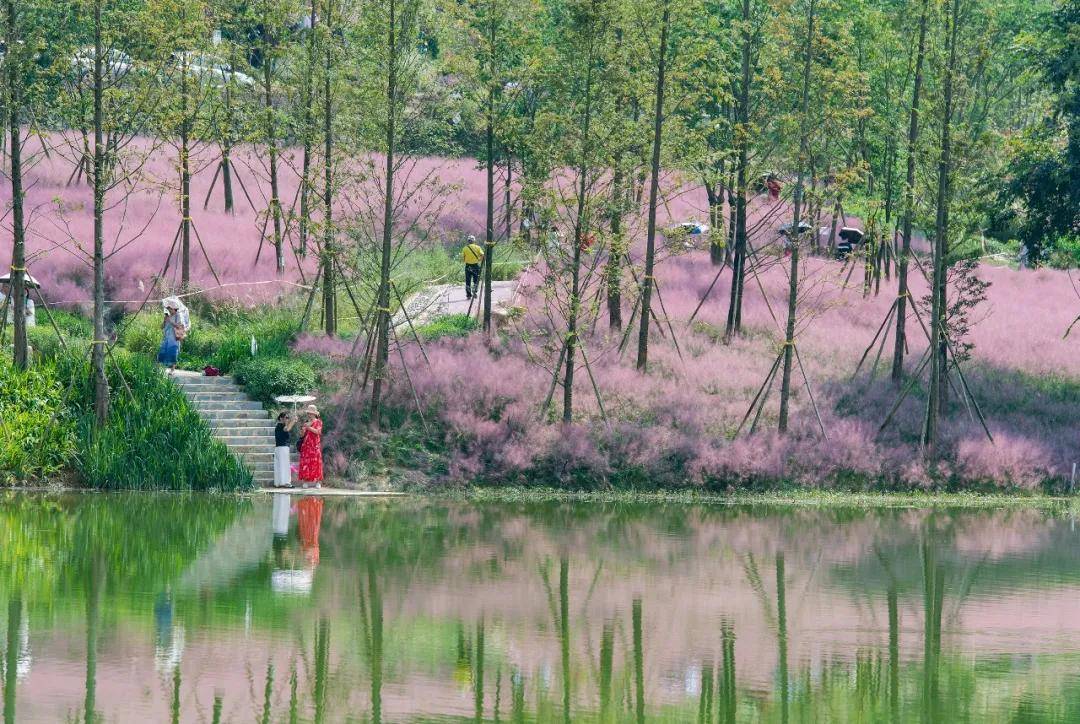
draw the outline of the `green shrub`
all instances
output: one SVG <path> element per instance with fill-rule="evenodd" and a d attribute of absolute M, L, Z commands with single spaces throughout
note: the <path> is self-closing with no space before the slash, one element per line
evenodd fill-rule
<path fill-rule="evenodd" d="M 1049 255 L 1048 263 L 1051 267 L 1059 269 L 1072 269 L 1080 267 L 1080 234 L 1060 237 L 1055 243 Z"/>
<path fill-rule="evenodd" d="M 36 326 L 27 329 L 28 342 L 34 353 L 36 360 L 40 363 L 47 363 L 53 361 L 64 351 L 64 347 L 53 329 L 49 327 Z M 72 349 L 79 347 L 85 350 L 90 337 L 78 338 L 65 335 L 65 343 Z"/>
<path fill-rule="evenodd" d="M 260 356 L 288 356 L 290 344 L 296 333 L 297 323 L 292 313 L 268 308 L 261 308 L 256 311 L 237 312 L 233 311 L 221 312 L 212 318 L 191 316 L 192 328 L 182 343 L 178 365 L 181 369 L 200 370 L 209 364 L 229 373 L 238 362 L 250 359 L 251 337 L 256 339 Z M 162 337 L 160 316 L 145 310 L 125 325 L 119 341 L 122 346 L 132 352 L 152 360 L 156 358 Z"/>
<path fill-rule="evenodd" d="M 67 380 L 74 393 L 78 451 L 76 469 L 85 484 L 97 489 L 234 490 L 251 488 L 252 476 L 222 443 L 214 439 L 210 430 L 179 389 L 164 376 L 154 362 L 145 356 L 118 351 L 111 356 L 108 373 L 111 391 L 109 417 L 103 429 L 95 425 L 89 365 L 85 357 L 70 355 L 63 356 L 57 364 L 61 379 Z"/>
<path fill-rule="evenodd" d="M 421 338 L 427 341 L 435 340 L 444 337 L 464 337 L 479 327 L 477 321 L 468 314 L 458 314 L 444 315 L 436 318 L 427 324 L 418 327 L 417 332 Z"/>
<path fill-rule="evenodd" d="M 92 321 L 84 316 L 71 312 L 51 308 L 47 314 L 39 305 L 36 315 L 38 326 L 49 330 L 56 335 L 48 319 L 51 315 L 52 321 L 66 338 L 91 338 L 93 330 Z"/>
<path fill-rule="evenodd" d="M 162 340 L 162 316 L 143 311 L 134 318 L 125 318 L 120 324 L 120 335 L 118 341 L 120 345 L 132 353 L 149 357 L 154 360 Z"/>
<path fill-rule="evenodd" d="M 314 368 L 310 362 L 303 358 L 270 357 L 260 355 L 237 363 L 231 370 L 237 381 L 243 384 L 248 393 L 261 401 L 270 402 L 275 395 L 306 394 L 317 386 L 317 376 Z"/>
<path fill-rule="evenodd" d="M 0 484 L 8 485 L 19 483 L 44 481 L 62 471 L 70 461 L 75 451 L 75 423 L 64 404 L 64 389 L 51 366 L 44 366 L 19 372 L 5 356 L 0 359 Z"/>
<path fill-rule="evenodd" d="M 49 318 L 39 307 L 36 326 L 27 329 L 28 341 L 39 362 L 51 362 L 64 352 L 64 343 L 70 349 L 81 348 L 85 351 L 87 343 L 92 337 L 92 325 L 89 319 L 76 314 L 59 310 L 50 310 L 49 314 L 56 328 L 49 322 Z M 57 336 L 57 329 L 63 337 L 63 344 Z"/>

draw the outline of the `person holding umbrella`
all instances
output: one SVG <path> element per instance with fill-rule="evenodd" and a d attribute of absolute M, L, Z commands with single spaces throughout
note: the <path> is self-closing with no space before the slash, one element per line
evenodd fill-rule
<path fill-rule="evenodd" d="M 158 362 L 166 366 L 170 374 L 175 370 L 180 350 L 180 345 L 190 329 L 190 316 L 187 308 L 177 297 L 171 296 L 163 300 L 164 316 L 162 324 L 163 338 L 158 354 Z"/>
<path fill-rule="evenodd" d="M 13 325 L 16 305 L 13 295 L 13 287 L 11 274 L 0 275 L 0 308 L 6 309 L 6 322 Z M 24 293 L 24 299 L 23 314 L 27 328 L 36 326 L 36 316 L 35 305 L 30 293 L 30 289 L 38 289 L 40 285 L 36 279 L 24 273 L 23 277 Z"/>

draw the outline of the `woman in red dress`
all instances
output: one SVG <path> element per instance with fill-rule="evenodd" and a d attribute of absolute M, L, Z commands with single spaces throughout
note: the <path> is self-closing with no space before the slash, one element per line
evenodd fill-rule
<path fill-rule="evenodd" d="M 313 487 L 320 488 L 323 477 L 323 466 L 321 442 L 322 424 L 317 408 L 312 404 L 305 409 L 306 419 L 301 432 L 303 437 L 300 447 L 300 454 L 298 476 L 303 488 Z"/>

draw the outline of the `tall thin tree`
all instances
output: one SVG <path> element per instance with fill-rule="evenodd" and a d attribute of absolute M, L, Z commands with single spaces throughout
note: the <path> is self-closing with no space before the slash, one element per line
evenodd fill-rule
<path fill-rule="evenodd" d="M 808 152 L 809 97 L 812 67 L 816 4 L 815 0 L 808 0 L 806 38 L 803 50 L 804 57 L 799 118 L 799 143 L 796 181 L 793 204 L 793 224 L 790 232 L 791 254 L 789 277 L 788 312 L 784 345 L 784 355 L 780 399 L 778 429 L 782 433 L 787 431 L 795 344 L 795 334 L 799 286 L 799 256 L 802 237 L 801 231 L 805 174 Z"/>
<path fill-rule="evenodd" d="M 94 40 L 93 75 L 93 170 L 92 177 L 93 199 L 93 334 L 91 358 L 95 416 L 98 427 L 104 427 L 107 420 L 109 407 L 109 384 L 106 372 L 105 361 L 107 340 L 105 334 L 105 277 L 104 222 L 106 187 L 106 165 L 105 120 L 103 111 L 105 87 L 103 20 L 102 16 L 104 0 L 93 0 L 93 36 Z"/>
<path fill-rule="evenodd" d="M 334 243 L 335 231 L 333 215 L 334 176 L 334 145 L 333 126 L 334 114 L 332 78 L 334 63 L 334 27 L 333 0 L 324 0 L 324 19 L 323 118 L 324 162 L 323 217 L 323 240 L 321 252 L 324 325 L 324 331 L 329 337 L 337 334 L 337 315 L 335 270 L 336 264 Z"/>
<path fill-rule="evenodd" d="M 902 380 L 905 352 L 907 346 L 906 331 L 907 306 L 910 295 L 908 276 L 913 226 L 917 154 L 919 131 L 919 111 L 929 11 L 929 0 L 922 0 L 919 24 L 919 35 L 916 53 L 907 145 L 906 173 L 901 248 L 897 261 L 898 293 L 891 378 L 897 384 Z"/>
<path fill-rule="evenodd" d="M 21 111 L 23 94 L 21 77 L 22 43 L 15 0 L 6 0 L 6 23 L 5 42 L 7 50 L 6 65 L 8 126 L 10 133 L 9 153 L 12 190 L 12 225 L 13 247 L 9 280 L 11 296 L 7 306 L 13 311 L 14 361 L 17 368 L 26 369 L 28 362 L 28 350 L 25 308 L 26 294 L 24 195 L 23 185 Z"/>
<path fill-rule="evenodd" d="M 960 19 L 960 0 L 950 0 L 946 5 L 945 17 L 946 57 L 943 81 L 943 103 L 937 185 L 935 231 L 931 287 L 930 374 L 926 415 L 922 440 L 927 455 L 932 461 L 940 457 L 940 422 L 943 412 L 948 375 L 947 355 L 948 343 L 946 286 L 949 225 L 949 207 L 951 200 L 952 148 L 951 130 L 953 111 L 953 87 L 957 56 L 958 31 Z"/>
<path fill-rule="evenodd" d="M 653 133 L 645 261 L 641 286 L 640 319 L 636 366 L 639 371 L 647 371 L 649 332 L 649 325 L 651 314 L 651 296 L 654 277 L 657 215 L 661 151 L 663 138 L 665 85 L 668 59 L 668 39 L 671 21 L 671 0 L 663 0 L 659 44 L 657 51 L 657 67 L 655 89 Z"/>
<path fill-rule="evenodd" d="M 399 46 L 402 39 L 399 35 L 398 0 L 386 0 L 384 65 L 381 69 L 385 74 L 385 110 L 384 143 L 385 163 L 383 221 L 380 257 L 380 270 L 376 306 L 376 332 L 375 365 L 371 401 L 371 424 L 377 428 L 380 423 L 384 380 L 387 374 L 390 337 L 390 274 L 393 249 L 393 231 L 395 207 L 394 181 L 395 177 L 395 156 L 398 141 L 397 134 L 400 111 L 401 95 L 398 85 L 398 75 L 401 50 Z"/>
<path fill-rule="evenodd" d="M 752 55 L 753 34 L 751 26 L 751 0 L 743 0 L 741 18 L 740 78 L 737 88 L 734 112 L 735 116 L 736 170 L 734 216 L 734 248 L 732 254 L 732 278 L 729 304 L 724 337 L 725 341 L 729 341 L 740 332 L 747 249 L 747 194 L 750 135 L 750 97 L 753 78 Z"/>

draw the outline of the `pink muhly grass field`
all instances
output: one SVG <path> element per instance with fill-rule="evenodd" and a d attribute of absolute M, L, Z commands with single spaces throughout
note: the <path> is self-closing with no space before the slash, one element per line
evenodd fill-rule
<path fill-rule="evenodd" d="M 648 376 L 635 371 L 636 325 L 624 355 L 618 356 L 619 335 L 607 332 L 606 310 L 584 341 L 609 421 L 604 422 L 580 357 L 575 383 L 575 422 L 568 426 L 540 420 L 540 406 L 550 386 L 550 373 L 528 360 L 529 352 L 551 367 L 561 341 L 540 313 L 545 301 L 535 286 L 542 273 L 535 269 L 523 279 L 521 303 L 527 312 L 502 340 L 487 345 L 477 337 L 428 344 L 429 367 L 413 344 L 406 349 L 412 380 L 424 406 L 436 415 L 450 456 L 450 479 L 589 485 L 614 477 L 640 485 L 729 487 L 790 482 L 813 486 L 876 484 L 917 488 L 956 483 L 1027 488 L 1068 478 L 1074 461 L 1080 460 L 1080 341 L 1061 337 L 1079 304 L 1064 271 L 1021 272 L 982 265 L 978 275 L 992 283 L 970 338 L 975 345 L 973 359 L 964 365 L 965 376 L 987 417 L 994 444 L 954 396 L 943 436 L 952 454 L 933 476 L 923 463 L 917 443 L 925 404 L 921 395 L 909 397 L 885 432 L 877 430 L 898 394 L 888 379 L 893 344 L 890 336 L 873 382 L 868 378 L 874 351 L 855 382 L 850 376 L 895 299 L 895 280 L 883 281 L 880 295 L 863 298 L 859 268 L 845 287 L 841 263 L 815 258 L 803 260 L 804 287 L 815 291 L 799 310 L 803 320 L 797 341 L 828 438 L 823 440 L 805 385 L 796 367 L 791 432 L 786 438 L 775 433 L 779 377 L 755 435 L 732 436 L 777 353 L 786 316 L 787 259 L 763 273 L 761 281 L 773 313 L 752 278 L 747 280 L 743 337 L 726 346 L 721 341 L 730 289 L 726 270 L 690 329 L 685 324 L 716 273 L 705 250 L 667 258 L 656 270 L 666 310 L 682 348 L 683 360 L 652 324 Z M 927 347 L 915 316 L 909 316 L 909 370 Z M 393 389 L 397 406 L 416 407 L 400 373 Z M 926 282 L 913 270 L 912 293 L 917 300 L 927 294 Z M 556 388 L 549 414 L 554 421 L 561 413 L 562 389 Z M 531 332 L 528 351 L 516 334 L 523 328 Z M 633 296 L 624 295 L 624 323 Z M 357 402 L 337 399 L 347 410 Z"/>
<path fill-rule="evenodd" d="M 746 281 L 743 337 L 722 344 L 731 273 L 725 270 L 691 328 L 686 322 L 717 272 L 704 249 L 662 258 L 656 270 L 665 310 L 652 298 L 659 319 L 669 316 L 684 356 L 652 324 L 648 376 L 635 371 L 636 323 L 624 355 L 618 355 L 619 335 L 609 334 L 601 295 L 599 321 L 581 334 L 609 420 L 602 420 L 588 375 L 578 355 L 573 424 L 551 423 L 561 415 L 562 389 L 557 387 L 545 421 L 539 411 L 550 384 L 548 368 L 554 364 L 563 330 L 553 330 L 544 313 L 543 270 L 536 266 L 523 275 L 518 300 L 526 312 L 495 341 L 448 339 L 426 344 L 430 367 L 413 342 L 404 348 L 415 389 L 448 455 L 448 479 L 593 484 L 613 476 L 629 484 L 725 487 L 790 481 L 808 485 L 837 485 L 852 480 L 907 487 L 938 485 L 951 477 L 971 483 L 1032 488 L 1050 479 L 1067 479 L 1080 454 L 1080 335 L 1061 338 L 1080 305 L 1066 272 L 1047 270 L 1019 272 L 1000 267 L 980 266 L 979 275 L 992 284 L 970 337 L 976 348 L 964 370 L 996 440 L 992 445 L 954 396 L 944 436 L 951 451 L 947 467 L 932 477 L 922 463 L 917 444 L 923 409 L 921 396 L 909 398 L 881 436 L 877 429 L 897 395 L 887 377 L 893 343 L 890 336 L 874 382 L 867 375 L 874 353 L 857 381 L 850 377 L 895 298 L 895 280 L 882 282 L 880 295 L 864 298 L 858 268 L 846 287 L 839 263 L 811 257 L 803 260 L 804 289 L 813 290 L 801 307 L 798 344 L 829 440 L 823 440 L 801 376 L 796 369 L 790 435 L 776 435 L 778 382 L 755 434 L 731 438 L 777 353 L 786 313 L 786 259 L 780 259 L 760 277 L 772 311 L 752 277 Z M 315 266 L 312 254 L 301 263 L 288 252 L 284 280 L 276 281 L 273 248 L 267 243 L 255 265 L 268 195 L 262 163 L 253 151 L 234 150 L 235 168 L 255 203 L 254 211 L 235 181 L 235 214 L 223 213 L 220 179 L 206 211 L 202 207 L 213 173 L 215 147 L 203 147 L 192 187 L 193 217 L 221 283 L 219 288 L 194 238 L 191 257 L 194 283 L 212 298 L 249 306 L 275 302 L 290 295 Z M 93 277 L 85 253 L 92 240 L 91 194 L 85 183 L 67 185 L 71 163 L 56 154 L 38 162 L 28 174 L 30 266 L 49 302 L 86 307 Z M 166 145 L 152 154 L 140 189 L 106 216 L 106 245 L 133 240 L 108 262 L 107 297 L 132 308 L 149 293 L 179 226 L 174 148 Z M 418 159 L 412 169 L 415 179 L 433 173 L 447 189 L 429 243 L 456 247 L 463 233 L 483 233 L 485 176 L 474 160 Z M 343 472 L 366 399 L 339 391 L 330 401 L 330 461 Z M 704 191 L 671 181 L 660 223 L 708 219 Z M 343 389 L 354 343 L 308 334 L 296 342 L 296 350 L 329 356 L 342 363 L 337 379 Z M 281 173 L 283 203 L 288 207 L 296 194 L 299 152 L 288 149 Z M 395 353 L 390 402 L 401 409 L 416 408 Z M 915 319 L 909 317 L 909 370 L 927 346 Z M 763 222 L 758 244 L 775 237 L 775 227 L 790 220 L 786 211 Z M 643 223 L 632 219 L 635 262 L 641 259 Z M 624 289 L 623 318 L 628 321 L 635 292 L 629 279 Z M 923 297 L 927 285 L 913 269 L 913 297 Z M 162 287 L 170 290 L 179 282 L 176 259 Z M 10 206 L 10 185 L 0 186 L 0 203 Z M 751 225 L 763 219 L 767 211 L 753 206 Z"/>
<path fill-rule="evenodd" d="M 302 282 L 301 267 L 309 278 L 316 265 L 314 253 L 301 260 L 285 243 L 285 277 L 277 279 L 271 224 L 265 223 L 270 194 L 266 159 L 253 149 L 232 149 L 234 212 L 225 213 L 222 180 L 218 178 L 207 208 L 202 208 L 215 174 L 219 156 L 218 146 L 201 144 L 192 157 L 191 207 L 193 224 L 205 247 L 205 256 L 193 231 L 190 252 L 192 286 L 216 301 L 229 301 L 245 306 L 276 302 L 294 293 Z M 93 197 L 85 178 L 68 184 L 74 167 L 62 136 L 48 137 L 54 151 L 45 158 L 36 139 L 31 139 L 28 150 L 33 162 L 25 174 L 28 260 L 32 274 L 42 283 L 44 296 L 50 304 L 88 309 L 92 301 Z M 131 194 L 118 189 L 108 194 L 104 228 L 107 300 L 130 309 L 143 300 L 162 271 L 180 224 L 178 152 L 171 144 L 158 145 L 143 139 L 135 141 L 128 153 L 129 163 L 139 168 L 138 184 Z M 474 161 L 422 158 L 410 162 L 399 183 L 414 184 L 429 176 L 459 191 L 439 203 L 440 223 L 427 243 L 456 243 L 462 231 L 483 219 L 485 186 Z M 287 147 L 279 164 L 280 194 L 285 213 L 296 203 L 301 152 Z M 179 242 L 153 299 L 177 289 L 180 281 Z M 363 202 L 355 198 L 374 189 L 370 186 L 342 195 L 342 215 L 360 216 Z M 11 184 L 0 182 L 0 206 L 6 210 L 11 206 Z M 0 264 L 9 265 L 10 245 L 0 249 Z M 430 199 L 422 195 L 412 206 L 433 209 Z"/>

